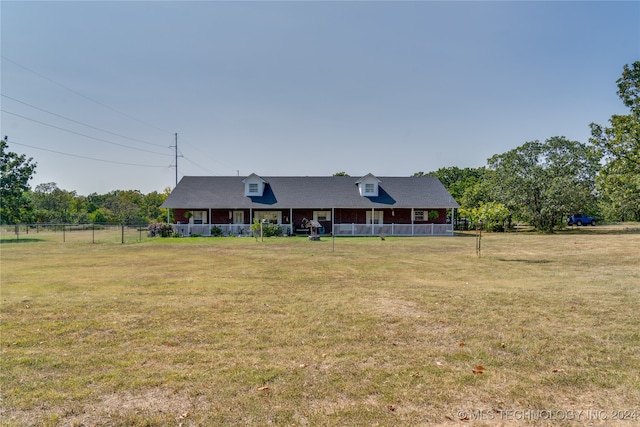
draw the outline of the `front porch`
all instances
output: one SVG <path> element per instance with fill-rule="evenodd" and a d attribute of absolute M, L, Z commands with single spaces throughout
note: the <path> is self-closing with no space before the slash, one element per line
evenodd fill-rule
<path fill-rule="evenodd" d="M 452 224 L 362 224 L 350 223 L 352 224 L 334 224 L 332 228 L 334 236 L 376 236 L 380 235 L 391 236 L 436 236 L 453 235 L 454 230 Z M 253 235 L 251 229 L 251 224 L 173 224 L 174 233 L 184 237 L 195 235 L 210 237 L 215 235 L 212 230 L 221 230 L 223 236 L 249 237 Z M 278 224 L 285 236 L 296 234 L 291 224 Z M 332 235 L 325 230 L 327 236 Z"/>

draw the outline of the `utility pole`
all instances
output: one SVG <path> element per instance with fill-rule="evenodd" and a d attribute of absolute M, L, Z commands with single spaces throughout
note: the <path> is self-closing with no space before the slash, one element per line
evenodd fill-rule
<path fill-rule="evenodd" d="M 175 183 L 177 187 L 178 181 L 178 135 L 179 134 L 175 133 Z"/>
<path fill-rule="evenodd" d="M 175 164 L 172 166 L 175 167 L 175 185 L 177 188 L 178 180 L 178 133 L 175 133 L 175 141 L 173 146 L 169 146 L 174 148 L 175 156 L 174 160 Z M 170 209 L 167 209 L 167 223 L 170 223 Z"/>
<path fill-rule="evenodd" d="M 178 135 L 179 134 L 175 133 L 175 141 L 174 145 L 170 146 L 170 148 L 174 148 L 175 156 L 175 161 L 174 159 L 175 164 L 173 166 L 175 169 L 175 184 L 177 187 L 178 181 Z"/>

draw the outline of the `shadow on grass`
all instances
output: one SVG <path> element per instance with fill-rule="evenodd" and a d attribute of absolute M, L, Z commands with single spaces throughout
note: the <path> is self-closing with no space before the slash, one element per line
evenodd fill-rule
<path fill-rule="evenodd" d="M 34 238 L 18 238 L 20 239 L 12 238 L 0 238 L 0 244 L 21 243 L 29 243 L 40 242 L 44 241 L 44 239 Z"/>
<path fill-rule="evenodd" d="M 518 259 L 513 259 L 497 258 L 498 261 L 507 262 L 515 262 L 531 264 L 546 264 L 551 262 L 552 261 L 541 259 L 543 260 L 538 260 Z"/>
<path fill-rule="evenodd" d="M 595 226 L 597 227 L 585 226 L 581 227 L 575 226 L 568 227 L 564 229 L 555 231 L 560 234 L 587 234 L 604 235 L 627 234 L 640 234 L 640 226 L 625 226 L 609 227 L 605 226 Z"/>
<path fill-rule="evenodd" d="M 460 230 L 462 231 L 455 231 L 454 233 L 454 237 L 473 237 L 473 238 L 477 237 L 475 231 L 464 231 Z M 483 231 L 483 236 L 485 236 L 489 233 Z"/>
<path fill-rule="evenodd" d="M 482 237 L 507 233 L 510 234 L 530 234 L 534 235 L 538 234 L 555 235 L 615 235 L 640 234 L 640 223 L 633 222 L 631 223 L 619 223 L 605 224 L 594 226 L 589 225 L 585 226 L 568 226 L 554 230 L 552 233 L 539 231 L 531 227 L 515 229 L 510 229 L 504 232 L 496 232 L 482 231 Z M 454 236 L 467 237 L 476 237 L 476 230 L 467 230 L 465 231 L 456 231 Z"/>

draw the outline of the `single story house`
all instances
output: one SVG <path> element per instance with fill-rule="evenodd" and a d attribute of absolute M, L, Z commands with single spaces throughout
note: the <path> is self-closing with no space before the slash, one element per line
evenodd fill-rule
<path fill-rule="evenodd" d="M 428 176 L 412 177 L 377 177 L 371 174 L 361 177 L 338 176 L 316 177 L 295 176 L 260 177 L 254 173 L 246 177 L 232 176 L 184 176 L 161 207 L 173 209 L 176 232 L 186 236 L 191 234 L 210 235 L 212 227 L 218 227 L 224 234 L 249 235 L 251 224 L 256 220 L 278 224 L 287 235 L 308 233 L 309 229 L 302 224 L 314 220 L 322 225 L 321 233 L 339 236 L 394 235 L 410 236 L 429 235 L 453 235 L 453 225 L 450 219 L 459 206 L 437 178 Z"/>

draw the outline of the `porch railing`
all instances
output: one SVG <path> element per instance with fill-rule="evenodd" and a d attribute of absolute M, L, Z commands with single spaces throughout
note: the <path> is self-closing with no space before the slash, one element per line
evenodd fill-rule
<path fill-rule="evenodd" d="M 333 224 L 333 233 L 337 236 L 376 236 L 380 235 L 395 236 L 424 236 L 453 235 L 453 224 Z M 186 236 L 197 235 L 209 237 L 213 235 L 212 229 L 220 229 L 223 236 L 252 236 L 251 224 L 173 224 L 174 232 L 182 236 Z M 280 226 L 283 231 L 283 235 L 290 235 L 294 233 L 290 224 L 281 224 Z"/>
<path fill-rule="evenodd" d="M 333 228 L 335 236 L 362 236 L 373 235 L 402 236 L 424 236 L 447 235 L 453 235 L 453 226 L 450 224 L 362 224 L 335 224 Z"/>
<path fill-rule="evenodd" d="M 245 236 L 252 236 L 251 225 L 249 224 L 173 224 L 174 233 L 186 237 L 193 235 L 198 235 L 208 237 L 215 235 L 214 230 L 219 229 L 223 236 L 236 236 L 240 237 Z M 283 229 L 283 233 L 286 234 L 288 229 L 290 230 L 291 225 L 279 225 Z"/>

